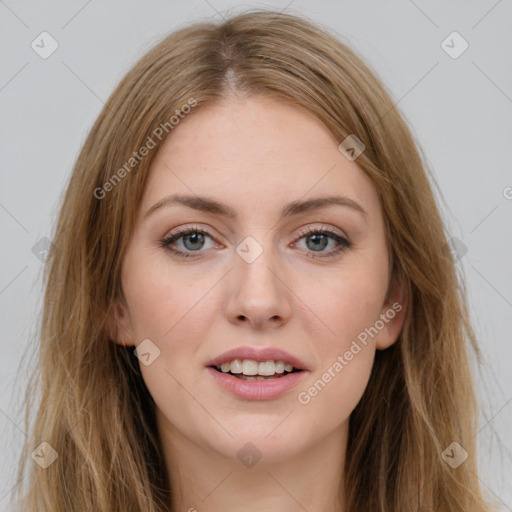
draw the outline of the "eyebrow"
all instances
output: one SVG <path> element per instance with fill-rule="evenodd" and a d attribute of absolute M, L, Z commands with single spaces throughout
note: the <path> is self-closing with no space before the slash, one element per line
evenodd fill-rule
<path fill-rule="evenodd" d="M 193 195 L 177 194 L 173 194 L 163 198 L 149 208 L 144 217 L 146 218 L 159 209 L 165 206 L 182 205 L 199 211 L 233 219 L 237 217 L 236 211 L 229 206 L 207 197 L 202 197 Z M 367 213 L 360 204 L 347 197 L 339 195 L 331 195 L 333 196 L 319 197 L 301 201 L 301 200 L 293 201 L 284 206 L 279 215 L 281 219 L 333 205 L 348 207 L 360 213 L 365 219 L 369 218 Z"/>

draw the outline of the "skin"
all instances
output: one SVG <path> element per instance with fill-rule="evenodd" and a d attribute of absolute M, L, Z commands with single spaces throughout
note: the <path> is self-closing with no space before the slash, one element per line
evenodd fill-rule
<path fill-rule="evenodd" d="M 398 339 L 406 310 L 402 291 L 395 288 L 386 302 L 390 274 L 383 215 L 376 190 L 364 171 L 338 151 L 338 142 L 317 118 L 303 109 L 267 98 L 231 99 L 196 110 L 177 125 L 157 153 L 151 167 L 137 225 L 122 264 L 122 287 L 127 305 L 119 305 L 117 343 L 134 346 L 149 338 L 161 353 L 149 366 L 140 363 L 143 378 L 157 406 L 157 424 L 174 495 L 173 510 L 344 511 L 343 494 L 339 492 L 345 458 L 349 417 L 366 389 L 376 349 L 386 349 Z M 274 399 L 261 401 L 236 398 L 219 386 L 205 368 L 206 361 L 238 346 L 279 347 L 302 359 L 309 369 L 297 387 Z M 397 300 L 404 307 L 343 367 L 307 404 L 299 403 L 298 394 L 307 390 L 347 351 L 359 334 L 378 320 Z M 231 219 L 179 205 L 161 207 L 144 219 L 150 207 L 173 192 L 209 197 L 233 207 L 238 217 Z M 349 207 L 333 205 L 279 220 L 278 213 L 289 201 L 336 194 L 355 200 L 368 213 L 366 217 Z M 192 226 L 209 231 L 203 243 L 189 236 L 175 241 L 172 247 L 192 254 L 195 258 L 180 258 L 161 245 L 161 240 L 180 227 Z M 339 245 L 333 238 L 321 239 L 320 249 L 300 230 L 305 227 L 324 228 L 346 237 L 354 245 L 329 258 Z M 247 263 L 235 250 L 248 235 L 258 241 L 264 251 L 253 263 Z M 246 467 L 236 454 L 249 441 L 262 457 L 254 466 Z"/>

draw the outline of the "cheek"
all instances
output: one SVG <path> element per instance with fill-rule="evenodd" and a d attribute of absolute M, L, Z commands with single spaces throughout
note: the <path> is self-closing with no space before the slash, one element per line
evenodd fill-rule
<path fill-rule="evenodd" d="M 126 268 L 133 271 L 125 275 L 125 294 L 129 305 L 134 344 L 147 339 L 151 340 L 150 351 L 157 355 L 148 366 L 142 358 L 139 363 L 143 378 L 158 407 L 168 412 L 174 423 L 179 423 L 180 419 L 175 417 L 174 411 L 187 410 L 190 406 L 190 395 L 184 390 L 195 386 L 194 381 L 199 378 L 203 362 L 195 356 L 204 341 L 208 339 L 214 315 L 214 308 L 212 307 L 213 289 L 216 282 L 211 273 L 199 275 L 189 272 L 170 271 L 170 263 L 155 258 L 150 264 L 138 265 L 134 259 L 130 260 L 131 266 Z"/>
<path fill-rule="evenodd" d="M 159 411 L 164 411 L 166 428 L 177 428 L 183 431 L 190 429 L 190 417 L 204 417 L 204 410 L 191 398 L 190 390 L 195 389 L 196 383 L 200 376 L 199 369 L 203 367 L 195 356 L 202 343 L 208 338 L 208 332 L 211 327 L 211 297 L 208 293 L 215 284 L 209 277 L 191 276 L 191 272 L 169 272 L 169 265 L 155 264 L 141 267 L 126 280 L 126 296 L 130 298 L 129 304 L 134 335 L 137 343 L 148 338 L 157 348 L 158 355 L 149 365 L 145 365 L 142 358 L 139 362 L 142 377 Z"/>
<path fill-rule="evenodd" d="M 375 285 L 370 281 L 354 276 L 331 288 L 329 296 L 325 297 L 321 314 L 323 322 L 329 327 L 328 334 L 316 338 L 317 364 L 310 378 L 298 391 L 297 401 L 307 414 L 325 419 L 324 429 L 334 428 L 348 418 L 360 399 L 365 390 L 370 376 L 375 354 L 375 340 L 372 329 L 379 317 L 381 304 L 386 289 Z"/>
<path fill-rule="evenodd" d="M 358 403 L 368 383 L 374 359 L 376 334 L 375 325 L 379 318 L 387 287 L 387 277 L 384 261 L 373 267 L 369 265 L 342 270 L 336 280 L 325 288 L 320 300 L 319 294 L 310 292 L 311 301 L 314 301 L 314 310 L 319 312 L 322 321 L 324 336 L 315 336 L 318 363 L 311 378 L 299 391 L 297 401 L 311 413 L 323 415 L 328 411 L 327 423 L 333 426 L 346 419 Z"/>
<path fill-rule="evenodd" d="M 204 323 L 191 320 L 206 308 L 208 304 L 208 293 L 215 283 L 211 283 L 205 276 L 195 276 L 188 272 L 177 272 L 166 262 L 159 258 L 144 264 L 140 261 L 132 260 L 130 265 L 131 273 L 127 270 L 123 287 L 130 311 L 131 324 L 135 335 L 135 340 L 147 338 L 158 340 L 165 344 L 186 325 L 189 338 L 194 340 L 194 331 L 196 336 Z"/>
<path fill-rule="evenodd" d="M 318 348 L 326 355 L 332 356 L 333 353 L 348 350 L 352 340 L 356 339 L 360 334 L 363 339 L 365 331 L 376 323 L 381 311 L 387 288 L 387 276 L 376 269 L 372 271 L 371 267 L 347 269 L 341 271 L 335 280 L 331 280 L 322 294 L 318 294 L 318 288 L 313 292 L 309 292 L 310 303 L 314 304 L 314 310 L 319 312 L 319 316 L 327 329 L 322 329 L 326 334 L 322 343 Z"/>
<path fill-rule="evenodd" d="M 306 425 L 308 424 L 307 418 L 317 418 L 320 423 L 315 422 L 315 426 L 324 434 L 334 430 L 347 421 L 360 400 L 367 386 L 371 372 L 375 351 L 373 346 L 360 347 L 358 354 L 353 354 L 352 359 L 348 362 L 344 351 L 338 354 L 305 386 L 298 390 L 297 401 Z"/>

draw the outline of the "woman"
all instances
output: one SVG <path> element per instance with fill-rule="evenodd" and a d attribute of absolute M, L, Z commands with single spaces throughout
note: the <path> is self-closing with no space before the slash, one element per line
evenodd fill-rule
<path fill-rule="evenodd" d="M 20 498 L 21 510 L 174 511 L 178 510 L 487 511 L 479 489 L 474 438 L 477 414 L 467 350 L 479 353 L 447 245 L 446 234 L 416 144 L 387 91 L 365 64 L 332 34 L 299 17 L 264 10 L 237 15 L 221 24 L 199 23 L 169 34 L 133 67 L 110 97 L 83 146 L 67 188 L 47 265 L 39 370 L 41 402 L 18 472 L 21 478 L 30 462 L 27 491 Z"/>

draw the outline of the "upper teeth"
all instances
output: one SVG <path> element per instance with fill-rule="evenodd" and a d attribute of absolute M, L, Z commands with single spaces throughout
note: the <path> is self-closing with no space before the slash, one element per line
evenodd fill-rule
<path fill-rule="evenodd" d="M 262 362 L 258 362 L 254 360 L 246 359 L 242 360 L 236 359 L 232 361 L 223 363 L 219 366 L 224 373 L 230 372 L 234 374 L 254 375 L 269 376 L 273 375 L 276 373 L 283 373 L 284 371 L 291 372 L 293 369 L 293 365 L 284 363 L 283 361 L 273 361 L 273 360 Z"/>

